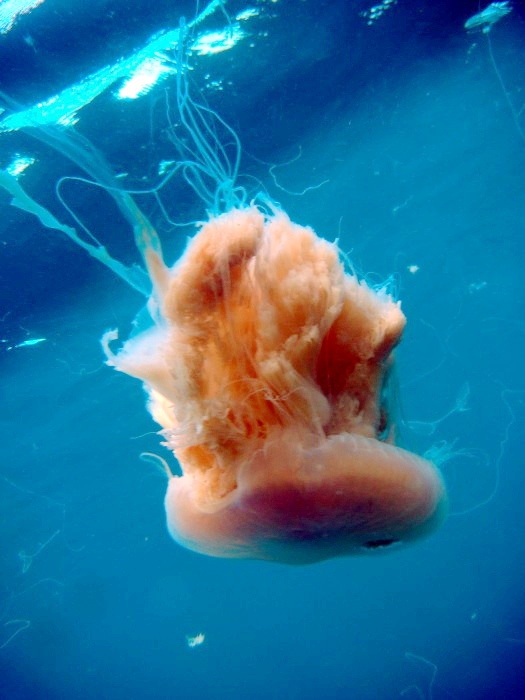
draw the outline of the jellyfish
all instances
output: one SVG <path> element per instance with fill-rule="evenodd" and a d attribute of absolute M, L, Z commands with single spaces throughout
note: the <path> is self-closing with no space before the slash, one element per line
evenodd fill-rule
<path fill-rule="evenodd" d="M 493 70 L 509 108 L 519 137 L 525 142 L 525 133 L 520 122 L 520 117 L 522 110 L 517 110 L 509 92 L 497 63 L 491 40 L 492 27 L 512 11 L 512 7 L 510 2 L 507 0 L 503 2 L 494 2 L 489 5 L 482 11 L 474 15 L 467 19 L 464 25 L 464 29 L 468 32 L 479 30 L 484 34 L 486 38 L 489 57 Z"/>
<path fill-rule="evenodd" d="M 495 2 L 491 3 L 481 11 L 470 17 L 465 22 L 464 27 L 467 31 L 479 29 L 484 33 L 488 33 L 494 24 L 511 12 L 512 8 L 511 3 L 507 0 L 500 2 Z"/>
<path fill-rule="evenodd" d="M 238 184 L 240 148 L 238 137 L 212 109 L 194 100 L 189 89 L 185 30 L 181 23 L 179 47 L 170 60 L 177 61 L 176 94 L 179 128 L 184 129 L 184 138 L 173 128 L 172 138 L 180 157 L 169 176 L 181 173 L 207 207 L 207 215 L 179 260 L 170 267 L 164 259 L 160 238 L 131 195 L 108 176 L 106 167 L 78 155 L 86 143 L 53 143 L 93 176 L 112 196 L 132 225 L 147 277 L 113 260 L 102 246 L 87 241 L 36 203 L 13 177 L 4 173 L 0 181 L 18 206 L 37 216 L 44 225 L 62 231 L 146 297 L 149 322 L 117 348 L 118 330 L 106 331 L 101 342 L 110 366 L 143 382 L 150 414 L 161 429 L 162 442 L 175 456 L 181 473 L 175 473 L 166 465 L 168 480 L 165 502 L 167 526 L 172 538 L 190 550 L 217 557 L 258 559 L 291 564 L 307 564 L 338 556 L 384 551 L 432 532 L 446 518 L 446 490 L 439 470 L 430 461 L 395 445 L 390 399 L 395 347 L 401 339 L 406 320 L 399 302 L 384 288 L 374 289 L 345 269 L 336 245 L 320 238 L 311 228 L 293 223 L 280 207 L 263 194 L 249 200 L 245 189 Z"/>

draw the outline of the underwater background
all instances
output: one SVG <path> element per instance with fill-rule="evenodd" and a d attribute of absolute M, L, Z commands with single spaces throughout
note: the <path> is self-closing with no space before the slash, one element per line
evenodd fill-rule
<path fill-rule="evenodd" d="M 243 147 L 242 173 L 253 193 L 263 188 L 295 221 L 340 244 L 357 272 L 374 285 L 389 280 L 409 321 L 397 357 L 394 399 L 399 444 L 437 458 L 449 489 L 450 515 L 439 531 L 407 548 L 374 556 L 335 559 L 306 567 L 208 558 L 182 549 L 169 538 L 164 521 L 165 477 L 138 457 L 144 451 L 168 456 L 147 411 L 141 384 L 105 366 L 99 340 L 104 330 L 119 327 L 124 338 L 141 303 L 140 296 L 58 231 L 43 227 L 34 215 L 11 206 L 9 193 L 0 189 L 0 394 L 0 698 L 152 698 L 423 699 L 525 697 L 524 380 L 525 314 L 525 8 L 517 1 L 499 20 L 467 33 L 463 24 L 485 6 L 474 2 L 311 0 L 221 2 L 195 29 L 195 37 L 219 33 L 190 56 L 192 91 L 235 130 Z M 44 114 L 42 128 L 76 129 L 102 153 L 123 187 L 144 192 L 156 187 L 177 153 L 168 136 L 175 69 L 170 65 L 136 95 L 121 91 L 127 77 L 115 70 L 129 58 L 204 10 L 193 1 L 8 1 L 0 3 L 0 166 L 16 176 L 28 194 L 68 225 L 73 211 L 119 261 L 136 262 L 131 229 L 106 192 L 77 180 L 64 182 L 59 191 L 68 208 L 58 201 L 54 187 L 61 176 L 87 177 L 72 160 L 27 124 Z M 136 199 L 158 229 L 172 262 L 182 252 L 195 227 L 174 225 L 206 218 L 206 207 L 187 186 L 169 181 L 158 196 L 139 194 Z"/>

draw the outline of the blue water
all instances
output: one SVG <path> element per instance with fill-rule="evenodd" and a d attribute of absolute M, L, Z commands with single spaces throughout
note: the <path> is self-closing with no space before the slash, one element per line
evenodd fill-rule
<path fill-rule="evenodd" d="M 261 12 L 247 28 L 251 35 L 229 51 L 195 60 L 191 83 L 236 131 L 243 146 L 242 172 L 267 190 L 296 221 L 339 243 L 359 273 L 375 284 L 391 276 L 409 323 L 399 351 L 396 398 L 400 441 L 419 452 L 449 444 L 454 454 L 441 466 L 449 489 L 451 514 L 438 533 L 406 549 L 374 557 L 337 559 L 306 567 L 207 558 L 182 549 L 170 540 L 163 519 L 164 478 L 138 455 L 161 450 L 139 383 L 105 366 L 98 340 L 104 331 L 117 326 L 125 333 L 142 300 L 137 294 L 58 232 L 42 228 L 34 217 L 10 206 L 8 194 L 0 190 L 1 449 L 0 466 L 0 696 L 11 700 L 51 698 L 149 698 L 424 699 L 525 697 L 524 421 L 525 273 L 525 11 L 520 3 L 487 34 L 464 32 L 463 22 L 478 10 L 478 2 L 396 2 L 368 26 L 369 2 L 283 0 L 251 4 Z M 142 45 L 154 34 L 194 15 L 194 2 L 89 2 L 46 0 L 0 37 L 0 89 L 24 107 L 36 104 Z M 111 87 L 81 111 L 76 129 L 94 143 L 128 187 L 153 187 L 160 159 L 178 158 L 166 136 L 166 111 L 173 78 L 168 78 L 139 100 L 118 102 Z M 0 165 L 5 168 L 17 153 L 38 159 L 19 179 L 26 190 L 65 223 L 74 223 L 55 198 L 54 185 L 59 176 L 81 174 L 71 162 L 23 130 L 0 134 Z M 130 229 L 106 194 L 69 182 L 63 190 L 68 203 L 118 260 L 135 261 Z M 193 229 L 172 227 L 150 196 L 138 200 L 163 237 L 171 260 L 177 257 Z M 201 202 L 182 186 L 167 199 L 170 218 L 185 222 L 205 217 Z M 186 637 L 204 633 L 204 643 L 190 649 Z M 248 5 L 225 4 L 232 15 Z M 222 91 L 205 86 L 222 80 Z"/>

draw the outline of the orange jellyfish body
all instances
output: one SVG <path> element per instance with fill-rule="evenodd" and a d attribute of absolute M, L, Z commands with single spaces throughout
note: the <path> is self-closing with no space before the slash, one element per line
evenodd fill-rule
<path fill-rule="evenodd" d="M 442 479 L 433 464 L 389 443 L 385 385 L 393 360 L 392 351 L 400 338 L 406 321 L 399 305 L 385 292 L 376 293 L 343 270 L 336 247 L 318 238 L 311 229 L 292 224 L 283 212 L 266 219 L 256 208 L 236 209 L 207 222 L 190 243 L 185 254 L 158 288 L 160 322 L 155 328 L 130 340 L 108 361 L 120 370 L 143 380 L 149 395 L 149 408 L 182 469 L 182 476 L 170 477 L 165 502 L 168 526 L 173 538 L 188 548 L 213 556 L 257 558 L 290 563 L 308 563 L 336 556 L 380 549 L 394 543 L 411 540 L 434 529 L 444 519 L 446 498 Z"/>

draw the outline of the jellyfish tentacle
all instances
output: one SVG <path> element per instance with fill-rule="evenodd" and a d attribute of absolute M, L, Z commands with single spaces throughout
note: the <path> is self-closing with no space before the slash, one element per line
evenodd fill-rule
<path fill-rule="evenodd" d="M 176 57 L 171 59 L 163 53 L 164 61 L 173 60 L 176 66 L 176 94 L 177 118 L 185 133 L 184 140 L 177 135 L 175 124 L 170 123 L 170 138 L 180 152 L 183 174 L 187 182 L 215 215 L 222 213 L 236 206 L 243 206 L 245 199 L 244 188 L 237 188 L 236 183 L 239 173 L 241 157 L 241 144 L 238 136 L 229 124 L 216 112 L 207 106 L 194 100 L 191 94 L 188 76 L 188 57 L 191 50 L 188 46 L 192 25 L 187 25 L 181 19 Z M 218 130 L 222 130 L 229 140 L 225 145 L 224 140 L 219 137 Z"/>
<path fill-rule="evenodd" d="M 151 285 L 148 277 L 138 265 L 127 266 L 112 257 L 104 246 L 91 244 L 80 237 L 75 228 L 62 223 L 48 210 L 30 197 L 14 176 L 4 170 L 0 170 L 0 186 L 13 196 L 10 204 L 37 217 L 43 226 L 63 233 L 92 256 L 110 269 L 133 288 L 148 298 L 151 293 Z"/>
<path fill-rule="evenodd" d="M 154 453 L 146 452 L 142 452 L 139 457 L 144 461 L 151 463 L 160 468 L 163 473 L 170 479 L 177 478 L 173 473 L 170 468 L 166 460 L 160 456 Z"/>

